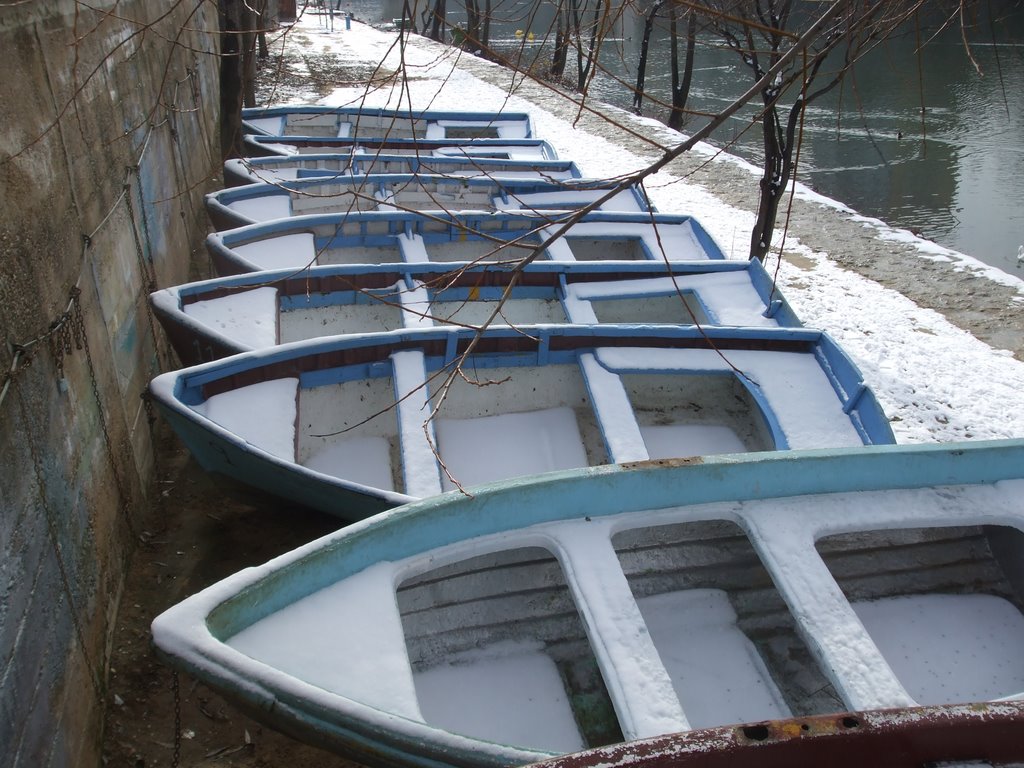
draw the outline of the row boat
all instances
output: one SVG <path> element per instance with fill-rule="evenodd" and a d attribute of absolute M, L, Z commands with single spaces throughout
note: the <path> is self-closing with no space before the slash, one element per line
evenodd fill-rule
<path fill-rule="evenodd" d="M 171 608 L 152 623 L 159 654 L 271 726 L 367 765 L 481 768 L 519 765 L 591 747 L 599 750 L 553 761 L 550 768 L 617 766 L 925 765 L 898 761 L 912 749 L 924 759 L 1005 760 L 1022 755 L 1022 703 L 1024 695 L 1024 475 L 1024 440 L 921 446 L 880 446 L 716 456 L 593 467 L 511 480 L 425 499 L 340 530 L 256 568 L 246 569 Z M 873 757 L 865 743 L 894 750 Z"/>
<path fill-rule="evenodd" d="M 292 217 L 210 234 L 206 240 L 207 250 L 219 275 L 274 269 L 298 269 L 327 264 L 383 264 L 431 262 L 488 262 L 511 265 L 535 256 L 544 261 L 589 262 L 607 261 L 700 262 L 726 260 L 722 250 L 694 217 L 655 213 L 632 214 L 599 211 L 586 214 L 537 254 L 537 248 L 559 233 L 574 214 L 549 211 L 544 216 L 521 212 L 478 213 L 399 213 L 369 212 Z"/>
<path fill-rule="evenodd" d="M 446 324 L 478 327 L 493 317 L 493 324 L 519 325 L 545 323 L 662 323 L 758 327 L 800 326 L 799 321 L 759 261 L 723 261 L 672 265 L 653 262 L 533 262 L 520 269 L 493 264 L 419 263 L 333 266 L 254 272 L 185 284 L 151 293 L 150 304 L 183 364 L 192 365 L 232 354 L 312 338 L 340 334 L 368 333 Z"/>
<path fill-rule="evenodd" d="M 653 209 L 643 190 L 635 185 L 618 190 L 617 182 L 575 179 L 560 182 L 508 177 L 430 175 L 415 173 L 396 174 L 345 175 L 328 179 L 317 177 L 272 183 L 259 183 L 219 190 L 205 195 L 205 203 L 211 222 L 220 230 L 281 218 L 328 213 L 349 213 L 361 211 L 495 211 L 514 210 L 539 211 L 576 209 L 606 199 L 598 208 L 605 211 L 644 212 Z"/>
<path fill-rule="evenodd" d="M 243 132 L 257 135 L 350 138 L 421 139 L 471 140 L 476 139 L 527 139 L 533 136 L 529 113 L 391 109 L 354 106 L 285 105 L 281 106 L 243 109 L 241 115 Z"/>
<path fill-rule="evenodd" d="M 203 467 L 350 522 L 414 499 L 436 495 L 448 489 L 567 468 L 717 453 L 845 446 L 894 442 L 889 423 L 853 363 L 825 333 L 807 329 L 561 324 L 477 329 L 447 326 L 313 339 L 241 354 L 157 376 L 149 392 L 171 426 Z"/>
<path fill-rule="evenodd" d="M 557 153 L 548 142 L 540 139 L 424 139 L 402 138 L 342 138 L 245 134 L 243 138 L 243 147 L 246 155 L 255 157 L 311 154 L 364 152 L 378 154 L 391 154 L 425 156 L 476 157 L 531 161 L 540 160 L 558 160 Z"/>
<path fill-rule="evenodd" d="M 408 174 L 415 173 L 452 176 L 482 176 L 512 178 L 528 178 L 551 181 L 581 178 L 581 173 L 574 162 L 563 160 L 511 160 L 487 157 L 380 154 L 358 151 L 347 153 L 329 153 L 228 159 L 224 164 L 224 180 L 226 186 L 231 187 L 254 183 L 277 183 L 299 179 L 374 174 Z"/>

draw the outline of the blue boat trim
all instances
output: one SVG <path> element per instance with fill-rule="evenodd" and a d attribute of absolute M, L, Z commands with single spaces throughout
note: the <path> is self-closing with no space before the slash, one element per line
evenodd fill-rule
<path fill-rule="evenodd" d="M 244 153 L 258 157 L 267 156 L 290 156 L 296 154 L 351 152 L 355 150 L 385 154 L 403 153 L 410 154 L 452 153 L 458 156 L 485 157 L 509 160 L 529 154 L 529 159 L 559 160 L 558 154 L 548 141 L 533 138 L 515 139 L 487 138 L 483 139 L 411 139 L 339 138 L 304 136 L 280 136 L 247 134 L 243 137 Z M 303 152 L 312 149 L 316 152 Z"/>
<path fill-rule="evenodd" d="M 361 212 L 345 214 L 322 214 L 292 217 L 239 227 L 209 235 L 206 244 L 212 260 L 221 275 L 258 271 L 260 267 L 236 251 L 237 247 L 288 235 L 309 234 L 313 236 L 312 247 L 315 253 L 337 248 L 362 247 L 391 247 L 401 254 L 396 260 L 408 263 L 400 238 L 421 237 L 425 247 L 448 243 L 492 240 L 496 247 L 504 242 L 514 247 L 514 252 L 500 263 L 512 266 L 548 237 L 547 231 L 553 231 L 570 220 L 573 214 L 550 213 L 544 216 L 522 212 Z M 593 211 L 580 218 L 577 224 L 640 227 L 687 227 L 700 252 L 700 256 L 652 253 L 645 247 L 647 260 L 660 263 L 711 262 L 726 261 L 725 254 L 696 218 L 675 214 Z M 762 292 L 771 290 L 771 281 L 762 271 L 756 274 Z M 636 234 L 615 238 L 637 240 Z M 612 235 L 600 235 L 612 240 Z"/>
<path fill-rule="evenodd" d="M 532 211 L 573 209 L 582 205 L 581 201 L 572 199 L 570 195 L 610 191 L 619 186 L 618 182 L 593 179 L 554 181 L 503 177 L 471 176 L 454 177 L 435 174 L 373 174 L 365 175 L 346 175 L 329 178 L 317 177 L 231 187 L 206 194 L 205 203 L 211 220 L 221 229 L 259 223 L 234 207 L 246 201 L 281 197 L 294 201 L 306 198 L 337 206 L 341 211 L 360 210 L 354 200 L 362 200 L 375 207 L 384 204 L 390 193 L 401 194 L 436 184 L 438 194 L 444 194 L 455 188 L 478 194 L 482 192 L 516 210 Z M 655 210 L 641 188 L 635 185 L 623 188 L 619 194 L 626 193 L 633 202 L 634 210 L 643 211 Z M 522 196 L 553 194 L 568 196 L 561 201 L 543 202 L 524 201 L 516 207 L 515 202 Z M 444 210 L 444 201 L 437 201 L 430 209 Z M 495 203 L 490 208 L 500 209 Z M 293 216 L 303 215 L 294 211 Z"/>
<path fill-rule="evenodd" d="M 513 299 L 531 298 L 560 302 L 570 323 L 580 301 L 614 304 L 616 300 L 661 298 L 678 299 L 676 285 L 666 277 L 681 278 L 744 273 L 765 307 L 770 300 L 775 305 L 774 319 L 781 327 L 802 325 L 789 305 L 769 289 L 765 292 L 764 270 L 758 260 L 706 262 L 568 262 L 536 261 L 517 272 L 495 263 L 426 262 L 371 265 L 331 265 L 301 270 L 275 270 L 204 280 L 154 292 L 150 298 L 152 307 L 184 364 L 199 363 L 250 349 L 227 332 L 186 314 L 186 308 L 193 303 L 240 295 L 257 288 L 273 287 L 280 311 L 381 302 L 403 303 L 399 291 L 411 292 L 419 285 L 426 289 L 430 301 L 498 301 L 514 279 Z M 704 299 L 704 289 L 697 285 L 682 290 L 688 302 L 699 307 L 707 325 L 738 325 L 724 322 Z M 569 300 L 570 286 L 585 291 L 585 298 Z M 596 293 L 584 290 L 589 285 L 601 286 Z M 630 282 L 644 287 L 629 290 Z M 409 301 L 421 301 L 408 292 Z"/>
<path fill-rule="evenodd" d="M 230 187 L 269 181 L 285 171 L 292 170 L 298 179 L 343 177 L 372 173 L 407 173 L 452 174 L 475 173 L 497 177 L 513 174 L 534 173 L 543 178 L 558 179 L 582 178 L 582 174 L 574 162 L 567 160 L 506 160 L 484 157 L 433 155 L 398 155 L 374 153 L 318 153 L 231 159 L 224 162 L 224 174 L 226 185 Z"/>

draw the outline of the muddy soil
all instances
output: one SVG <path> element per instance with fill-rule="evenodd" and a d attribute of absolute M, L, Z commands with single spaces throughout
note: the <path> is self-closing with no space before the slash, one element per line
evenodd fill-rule
<path fill-rule="evenodd" d="M 108 689 L 108 710 L 103 746 L 104 765 L 143 768 L 174 765 L 176 722 L 180 722 L 180 766 L 227 766 L 271 768 L 352 768 L 356 764 L 284 736 L 244 716 L 215 693 L 183 673 L 178 678 L 180 706 L 176 706 L 173 673 L 154 653 L 149 627 L 153 618 L 171 605 L 242 568 L 259 564 L 338 528 L 335 518 L 288 504 L 202 470 L 173 437 L 165 436 L 159 451 L 159 497 L 131 563 L 115 631 Z"/>

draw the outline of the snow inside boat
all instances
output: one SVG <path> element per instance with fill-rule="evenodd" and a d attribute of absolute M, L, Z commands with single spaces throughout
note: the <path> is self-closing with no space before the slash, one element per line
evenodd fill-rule
<path fill-rule="evenodd" d="M 723 261 L 676 265 L 670 270 L 656 262 L 532 262 L 519 271 L 492 264 L 389 264 L 370 266 L 333 266 L 258 272 L 197 282 L 156 291 L 150 297 L 151 305 L 181 361 L 187 366 L 241 352 L 317 337 L 452 324 L 477 327 L 489 321 L 495 325 L 618 322 L 622 323 L 786 327 L 802 325 L 758 261 Z"/>
<path fill-rule="evenodd" d="M 246 134 L 243 138 L 243 151 L 246 156 L 281 156 L 301 154 L 345 153 L 357 151 L 379 154 L 393 154 L 423 156 L 455 156 L 496 158 L 510 160 L 558 160 L 558 154 L 547 141 L 532 138 L 522 139 L 490 138 L 470 139 L 443 138 L 439 139 L 391 138 L 357 137 L 347 138 L 295 136 L 274 136 L 254 134 Z"/>
<path fill-rule="evenodd" d="M 852 362 L 824 333 L 806 329 L 730 328 L 679 326 L 551 325 L 489 328 L 483 331 L 452 326 L 315 339 L 237 355 L 154 378 L 149 391 L 173 428 L 203 467 L 350 521 L 420 497 L 432 496 L 452 488 L 561 469 L 684 456 L 894 442 L 889 423 Z"/>
<path fill-rule="evenodd" d="M 563 160 L 538 160 L 526 161 L 484 157 L 377 154 L 357 151 L 349 153 L 337 153 L 239 158 L 227 159 L 224 164 L 224 180 L 226 186 L 231 187 L 254 183 L 276 183 L 298 179 L 366 174 L 409 174 L 414 173 L 453 176 L 481 176 L 536 179 L 552 181 L 580 178 L 581 174 L 574 162 Z"/>
<path fill-rule="evenodd" d="M 859 726 L 856 716 L 818 717 L 827 713 L 886 710 L 871 722 L 902 724 L 908 736 L 892 747 L 904 751 L 930 714 L 915 707 L 1024 698 L 1024 440 L 921 446 L 882 446 L 721 456 L 594 467 L 506 481 L 465 495 L 457 492 L 432 497 L 355 524 L 260 566 L 242 571 L 173 607 L 154 621 L 153 636 L 160 655 L 274 727 L 368 765 L 480 768 L 526 764 L 554 754 L 708 727 L 673 765 L 709 765 L 877 765 L 803 759 L 773 763 L 771 744 L 799 733 L 836 737 Z M 699 761 L 736 746 L 714 727 L 740 723 L 746 740 L 764 742 L 759 762 Z M 1001 736 L 1021 748 L 1019 703 L 961 706 L 959 717 L 1016 718 Z M 557 768 L 611 765 L 646 752 L 643 743 L 599 751 L 594 761 L 554 763 Z M 971 757 L 954 746 L 945 754 L 960 760 Z"/>
<path fill-rule="evenodd" d="M 264 108 L 244 108 L 241 115 L 243 132 L 273 136 L 296 136 L 309 137 L 470 140 L 475 139 L 527 139 L 533 136 L 529 113 L 390 109 L 359 106 L 284 105 Z"/>
<path fill-rule="evenodd" d="M 205 244 L 219 275 L 275 269 L 303 269 L 315 265 L 441 262 L 485 262 L 512 265 L 535 254 L 537 248 L 558 232 L 571 214 L 551 212 L 539 216 L 523 212 L 479 213 L 393 213 L 365 212 L 296 217 L 251 225 L 209 235 Z M 616 261 L 697 262 L 726 259 L 723 252 L 695 218 L 683 215 L 646 213 L 591 212 L 546 247 L 538 260 L 578 262 Z"/>
<path fill-rule="evenodd" d="M 372 174 L 338 177 L 327 180 L 321 177 L 274 183 L 253 184 L 219 190 L 205 196 L 207 212 L 215 228 L 222 230 L 280 218 L 324 213 L 368 211 L 489 211 L 520 210 L 535 211 L 579 209 L 611 195 L 597 210 L 635 212 L 654 210 L 640 187 L 634 186 L 615 192 L 616 183 L 598 180 L 571 180 L 552 182 L 542 180 L 472 176 L 458 177 L 416 174 Z"/>

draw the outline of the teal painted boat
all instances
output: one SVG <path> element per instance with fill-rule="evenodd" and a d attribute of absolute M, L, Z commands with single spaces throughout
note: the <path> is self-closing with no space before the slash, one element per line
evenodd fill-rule
<path fill-rule="evenodd" d="M 575 163 L 565 160 L 514 160 L 486 157 L 383 154 L 359 151 L 341 153 L 327 153 L 228 159 L 224 164 L 224 185 L 231 187 L 254 183 L 272 183 L 317 177 L 329 177 L 374 174 L 405 174 L 416 173 L 457 177 L 468 176 L 480 176 L 558 181 L 582 177 Z"/>
<path fill-rule="evenodd" d="M 825 333 L 807 329 L 697 327 L 669 325 L 550 325 L 493 326 L 484 330 L 449 326 L 311 339 L 245 353 L 160 375 L 150 385 L 154 401 L 201 465 L 281 497 L 351 520 L 461 485 L 573 467 L 712 453 L 848 446 L 894 442 L 888 421 L 854 365 Z"/>
<path fill-rule="evenodd" d="M 591 212 L 568 224 L 575 213 L 549 211 L 542 215 L 519 211 L 489 213 L 465 211 L 453 213 L 352 212 L 284 218 L 210 234 L 205 245 L 219 274 L 226 275 L 272 269 L 295 269 L 335 264 L 452 263 L 490 263 L 512 269 L 525 260 L 572 262 L 702 262 L 726 260 L 721 248 L 694 217 L 675 214 L 609 212 Z"/>
<path fill-rule="evenodd" d="M 969 756 L 941 735 L 972 720 L 989 723 L 988 755 L 1005 758 L 1008 736 L 1020 754 L 1021 705 L 997 702 L 1024 698 L 1024 476 L 1024 440 L 923 446 L 882 446 L 715 456 L 600 466 L 516 479 L 433 497 L 383 513 L 216 584 L 158 616 L 152 628 L 159 655 L 275 728 L 368 765 L 478 768 L 518 765 L 601 745 L 626 744 L 555 763 L 558 768 L 631 764 L 653 749 L 707 766 L 838 764 L 864 747 L 821 737 L 856 730 L 861 720 L 831 713 L 864 712 L 864 732 L 899 726 L 888 742 L 899 754 L 930 728 L 934 744 L 948 747 L 922 754 L 964 760 Z M 774 745 L 796 741 L 793 729 L 806 729 L 805 748 L 779 763 Z M 755 741 L 761 746 L 738 757 L 729 750 Z"/>
<path fill-rule="evenodd" d="M 640 213 L 655 210 L 640 186 L 620 186 L 617 182 L 582 179 L 555 181 L 512 177 L 430 175 L 417 174 L 380 174 L 319 177 L 233 187 L 206 194 L 205 202 L 208 214 L 216 229 L 221 230 L 282 218 L 331 213 L 345 214 L 364 211 L 399 212 L 519 211 L 535 213 L 573 210 L 599 202 L 595 210 Z"/>
<path fill-rule="evenodd" d="M 342 265 L 254 272 L 175 286 L 150 294 L 151 305 L 182 363 L 191 365 L 246 351 L 302 340 L 340 334 L 367 333 L 450 324 L 477 327 L 493 316 L 494 325 L 618 322 L 712 326 L 793 327 L 802 325 L 758 261 L 720 260 L 670 265 L 654 262 L 534 262 L 519 269 L 491 263 L 402 263 L 374 265 Z"/>
<path fill-rule="evenodd" d="M 281 106 L 242 109 L 242 131 L 252 134 L 280 137 L 287 136 L 346 138 L 426 139 L 455 141 L 472 140 L 528 139 L 534 137 L 529 114 L 520 112 L 481 112 L 450 110 L 415 110 L 356 106 L 285 105 Z"/>

